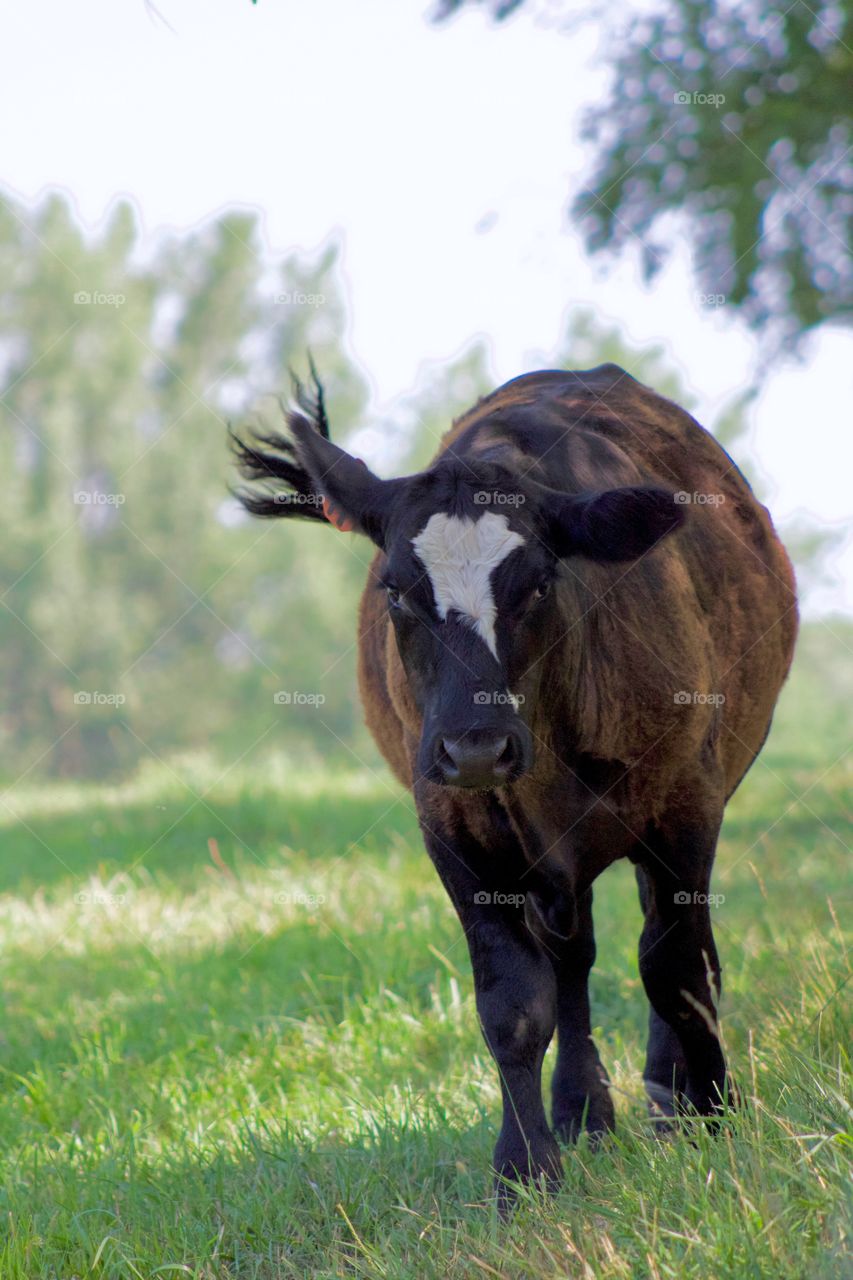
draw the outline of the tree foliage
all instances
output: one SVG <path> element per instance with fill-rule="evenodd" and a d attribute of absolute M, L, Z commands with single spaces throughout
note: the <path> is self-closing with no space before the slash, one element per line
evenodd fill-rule
<path fill-rule="evenodd" d="M 613 74 L 610 100 L 586 112 L 585 135 L 595 143 L 596 156 L 591 180 L 571 204 L 591 250 L 638 249 L 647 277 L 661 269 L 673 239 L 670 215 L 679 215 L 692 247 L 698 281 L 703 297 L 732 306 L 771 341 L 795 339 L 823 321 L 850 322 L 853 306 L 850 233 L 853 214 L 851 87 L 853 80 L 853 2 L 846 0 L 811 5 L 785 0 L 667 0 L 652 11 L 632 18 L 623 37 L 609 28 L 606 47 Z M 496 18 L 506 17 L 526 2 L 490 6 Z M 461 0 L 446 7 L 448 13 L 462 6 Z"/>
<path fill-rule="evenodd" d="M 365 401 L 365 383 L 345 357 L 344 316 L 336 288 L 334 248 L 315 261 L 292 259 L 272 266 L 263 259 L 253 218 L 232 212 L 195 233 L 168 239 L 143 260 L 132 210 L 121 204 L 97 239 L 83 237 L 63 199 L 52 198 L 34 212 L 7 201 L 0 208 L 0 262 L 7 285 L 0 320 L 0 448 L 7 495 L 0 509 L 3 569 L 0 587 L 0 672 L 5 693 L 0 729 L 2 772 L 15 777 L 41 756 L 55 773 L 104 773 L 162 751 L 235 742 L 246 746 L 305 717 L 305 710 L 276 711 L 276 690 L 312 690 L 308 673 L 332 667 L 346 646 L 327 603 L 356 599 L 345 548 L 322 534 L 313 542 L 241 520 L 230 501 L 226 419 L 264 401 L 263 394 L 287 389 L 288 365 L 302 367 L 309 344 L 324 372 L 332 403 L 343 424 L 356 424 Z M 351 668 L 343 664 L 329 675 L 323 719 L 339 734 L 352 732 L 354 711 Z"/>

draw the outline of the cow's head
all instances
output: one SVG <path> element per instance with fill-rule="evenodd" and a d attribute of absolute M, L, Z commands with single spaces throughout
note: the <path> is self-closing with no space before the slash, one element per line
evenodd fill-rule
<path fill-rule="evenodd" d="M 480 789 L 510 784 L 531 766 L 534 746 L 529 726 L 541 690 L 542 658 L 564 635 L 573 622 L 561 613 L 556 582 L 574 556 L 612 562 L 638 559 L 683 521 L 683 510 L 664 489 L 626 486 L 578 495 L 557 492 L 488 457 L 461 459 L 448 450 L 426 472 L 385 481 L 329 440 L 321 401 L 311 417 L 293 413 L 288 420 L 291 440 L 271 435 L 251 443 L 237 442 L 238 456 L 246 477 L 279 481 L 278 492 L 239 494 L 248 509 L 259 515 L 294 515 L 326 521 L 367 535 L 383 553 L 377 587 L 384 592 L 418 722 L 410 727 L 420 732 L 417 773 L 434 783 Z"/>

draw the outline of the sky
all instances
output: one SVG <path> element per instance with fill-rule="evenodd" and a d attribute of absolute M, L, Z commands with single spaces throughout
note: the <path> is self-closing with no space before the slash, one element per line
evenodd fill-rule
<path fill-rule="evenodd" d="M 260 212 L 270 254 L 314 251 L 333 237 L 341 240 L 351 353 L 369 377 L 377 417 L 412 387 L 428 362 L 454 359 L 476 339 L 486 338 L 496 383 L 542 364 L 557 347 L 573 309 L 590 308 L 634 344 L 661 343 L 695 398 L 694 415 L 708 425 L 735 394 L 751 385 L 760 357 L 754 340 L 727 308 L 703 306 L 685 239 L 675 227 L 672 261 L 651 286 L 643 283 L 633 254 L 615 263 L 587 257 L 566 208 L 590 172 L 591 150 L 579 137 L 583 111 L 607 95 L 608 73 L 599 48 L 613 33 L 594 21 L 565 32 L 538 16 L 540 4 L 499 27 L 475 10 L 435 27 L 427 0 L 257 0 L 113 0 L 34 0 L 4 7 L 0 19 L 0 117 L 5 122 L 0 185 L 29 204 L 51 189 L 64 190 L 84 227 L 97 228 L 117 198 L 131 198 L 146 236 L 193 227 L 234 204 Z M 851 381 L 853 377 L 853 333 L 833 328 L 809 341 L 803 359 L 778 359 L 750 413 L 749 451 L 774 519 L 803 516 L 823 527 L 848 528 L 847 542 L 831 563 L 833 581 L 811 598 L 812 611 L 853 610 Z"/>

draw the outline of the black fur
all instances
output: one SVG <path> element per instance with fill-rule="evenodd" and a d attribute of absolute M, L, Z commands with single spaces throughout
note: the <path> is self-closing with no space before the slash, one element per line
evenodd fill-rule
<path fill-rule="evenodd" d="M 649 486 L 635 486 L 612 489 L 586 497 L 569 498 L 562 505 L 552 526 L 552 542 L 559 555 L 584 554 L 600 561 L 620 562 L 633 560 L 642 555 L 685 522 L 685 507 L 677 504 L 671 491 Z"/>
<path fill-rule="evenodd" d="M 251 432 L 245 438 L 232 430 L 229 434 L 232 448 L 241 474 L 247 481 L 267 481 L 263 489 L 232 489 L 233 494 L 250 514 L 262 517 L 290 517 L 326 522 L 322 506 L 323 495 L 299 459 L 293 440 L 277 432 Z M 294 419 L 306 420 L 323 439 L 330 439 L 324 391 L 312 359 L 309 355 L 309 364 L 314 390 L 313 395 L 291 370 L 294 403 L 301 412 L 297 414 L 282 407 L 288 425 L 292 432 Z"/>

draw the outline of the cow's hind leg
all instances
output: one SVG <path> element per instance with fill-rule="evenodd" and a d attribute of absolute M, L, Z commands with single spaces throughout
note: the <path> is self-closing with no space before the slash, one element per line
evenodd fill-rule
<path fill-rule="evenodd" d="M 655 1016 L 650 1051 L 652 1082 L 672 1095 L 674 1111 L 681 1101 L 704 1116 L 718 1112 L 725 1099 L 733 1100 L 718 1032 L 717 1011 L 721 987 L 721 972 L 711 925 L 709 886 L 719 820 L 702 829 L 685 823 L 659 829 L 644 854 L 645 891 L 645 925 L 641 936 L 639 962 L 641 976 Z"/>
<path fill-rule="evenodd" d="M 591 1035 L 588 978 L 596 956 L 592 911 L 592 893 L 590 889 L 576 898 L 567 898 L 556 894 L 546 902 L 531 894 L 527 903 L 527 918 L 551 961 L 557 980 L 557 1018 L 558 1052 L 552 1083 L 552 1124 L 557 1136 L 568 1142 L 575 1142 L 585 1127 L 593 1141 L 614 1128 L 614 1112 L 606 1075 Z"/>

